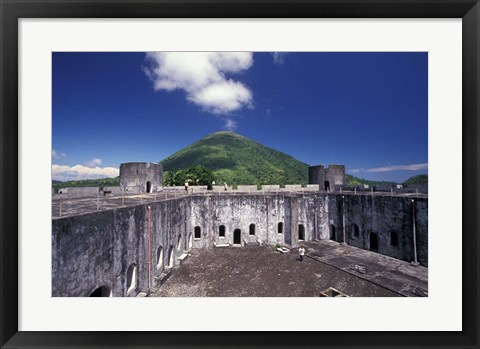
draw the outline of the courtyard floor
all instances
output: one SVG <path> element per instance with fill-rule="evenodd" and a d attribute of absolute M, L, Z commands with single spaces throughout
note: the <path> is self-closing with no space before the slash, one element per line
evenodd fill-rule
<path fill-rule="evenodd" d="M 328 240 L 309 242 L 304 244 L 307 248 L 307 255 L 312 259 L 331 266 L 343 271 L 359 277 L 408 297 L 424 297 L 428 296 L 428 268 L 421 266 L 414 266 L 407 262 L 370 251 L 346 245 L 341 245 L 340 243 Z"/>
<path fill-rule="evenodd" d="M 297 250 L 293 249 L 288 253 L 280 253 L 272 247 L 261 246 L 245 247 L 235 247 L 218 248 L 207 250 L 191 250 L 189 256 L 179 267 L 175 267 L 166 281 L 155 290 L 152 296 L 163 297 L 167 296 L 180 297 L 311 297 L 319 296 L 321 291 L 332 287 L 352 297 L 390 297 L 401 296 L 401 294 L 341 269 L 315 259 L 312 255 L 308 255 L 302 264 L 298 259 Z M 307 250 L 316 251 L 310 245 Z"/>

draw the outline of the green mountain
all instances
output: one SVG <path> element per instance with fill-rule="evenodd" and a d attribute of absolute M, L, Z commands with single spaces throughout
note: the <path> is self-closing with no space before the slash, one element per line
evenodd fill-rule
<path fill-rule="evenodd" d="M 419 175 L 411 177 L 404 182 L 403 181 L 403 185 L 410 185 L 424 184 L 428 184 L 428 175 L 426 174 L 422 174 L 420 175 Z"/>
<path fill-rule="evenodd" d="M 164 171 L 173 172 L 196 165 L 201 165 L 213 171 L 217 184 L 225 182 L 230 185 L 253 184 L 306 184 L 308 180 L 308 164 L 301 162 L 286 154 L 258 143 L 235 133 L 222 131 L 210 134 L 161 161 Z"/>

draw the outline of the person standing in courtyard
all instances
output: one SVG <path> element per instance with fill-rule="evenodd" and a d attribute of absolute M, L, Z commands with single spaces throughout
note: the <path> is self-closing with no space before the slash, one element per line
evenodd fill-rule
<path fill-rule="evenodd" d="M 228 187 L 226 182 L 224 182 L 224 191 L 227 191 L 227 187 Z"/>
<path fill-rule="evenodd" d="M 185 190 L 188 194 L 188 189 L 189 185 L 188 181 L 185 181 Z"/>
<path fill-rule="evenodd" d="M 301 245 L 298 251 L 299 253 L 299 258 L 302 263 L 304 262 L 304 259 L 305 249 L 303 245 Z"/>

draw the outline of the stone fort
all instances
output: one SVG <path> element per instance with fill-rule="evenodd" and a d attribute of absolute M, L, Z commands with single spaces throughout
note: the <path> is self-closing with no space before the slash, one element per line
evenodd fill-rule
<path fill-rule="evenodd" d="M 309 167 L 309 184 L 305 186 L 298 185 L 272 186 L 239 186 L 225 191 L 222 185 L 209 190 L 205 187 L 190 187 L 187 193 L 183 187 L 162 187 L 163 173 L 161 164 L 145 163 L 125 163 L 120 165 L 120 186 L 105 188 L 64 188 L 52 196 L 52 297 L 75 296 L 135 296 L 150 289 L 176 266 L 181 265 L 191 249 L 204 249 L 246 247 L 253 245 L 282 246 L 294 248 L 305 242 L 329 240 L 428 267 L 428 196 L 423 194 L 393 191 L 384 192 L 345 190 L 345 169 L 343 165 L 315 166 Z"/>

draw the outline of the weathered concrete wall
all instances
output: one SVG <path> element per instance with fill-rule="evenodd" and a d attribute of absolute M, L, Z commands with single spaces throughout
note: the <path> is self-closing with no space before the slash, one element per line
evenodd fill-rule
<path fill-rule="evenodd" d="M 188 247 L 185 231 L 188 221 L 186 217 L 186 201 L 182 199 L 174 199 L 150 204 L 150 255 L 148 251 L 148 204 L 52 220 L 52 296 L 89 296 L 97 287 L 106 286 L 112 290 L 112 296 L 127 296 L 127 271 L 130 265 L 136 264 L 136 289 L 128 295 L 135 296 L 139 291 L 148 289 L 149 254 L 150 256 L 150 284 L 168 266 L 171 252 L 173 263 L 177 263 L 176 257 L 182 254 Z M 157 253 L 160 247 L 164 253 Z M 161 255 L 161 262 L 157 259 Z"/>
<path fill-rule="evenodd" d="M 116 186 L 112 187 L 104 187 L 103 189 L 103 193 L 108 195 L 119 196 L 123 194 L 124 192 L 124 188 L 120 186 Z"/>
<path fill-rule="evenodd" d="M 255 194 L 192 195 L 141 205 L 52 220 L 52 282 L 53 296 L 89 296 L 97 287 L 104 286 L 111 288 L 114 296 L 127 296 L 127 270 L 130 265 L 135 264 L 137 268 L 137 288 L 130 295 L 149 288 L 153 281 L 170 263 L 179 263 L 176 258 L 191 248 L 212 248 L 216 244 L 234 244 L 234 230 L 241 229 L 240 246 L 249 243 L 298 245 L 305 241 L 317 239 L 330 239 L 332 226 L 336 227 L 334 240 L 343 243 L 343 217 L 345 217 L 345 243 L 364 249 L 372 249 L 372 233 L 378 236 L 378 253 L 413 262 L 413 213 L 415 209 L 415 221 L 418 262 L 428 267 L 428 199 L 423 198 L 315 193 L 283 193 Z M 221 225 L 225 226 L 225 237 L 219 237 L 219 229 Z M 392 243 L 391 232 L 396 232 L 398 244 Z M 255 235 L 249 235 L 250 224 L 255 224 Z M 200 236 L 195 239 L 195 227 L 200 227 Z M 353 224 L 358 225 L 358 237 L 354 233 Z M 298 236 L 302 225 L 305 236 Z M 283 232 L 279 233 L 279 223 L 283 223 Z M 150 244 L 148 237 L 150 226 Z M 150 267 L 150 284 L 148 277 Z"/>
<path fill-rule="evenodd" d="M 162 165 L 155 163 L 146 163 L 135 162 L 131 163 L 122 163 L 120 166 L 120 186 L 134 190 L 133 188 L 143 188 L 142 192 L 152 192 L 156 190 L 158 186 L 163 185 L 163 172 Z"/>
<path fill-rule="evenodd" d="M 66 195 L 66 198 L 70 199 L 79 198 L 96 197 L 96 196 L 101 194 L 100 192 L 100 188 L 96 187 L 70 187 L 66 188 L 63 188 L 59 189 L 59 195 Z M 62 197 L 64 196 L 60 196 L 60 198 Z"/>
<path fill-rule="evenodd" d="M 179 198 L 177 199 L 171 199 L 151 204 L 152 234 L 152 252 L 153 264 L 156 270 L 155 275 L 159 274 L 165 267 L 172 266 L 178 264 L 178 260 L 176 258 L 191 248 L 191 242 L 192 236 L 188 234 L 187 227 L 191 225 L 190 220 L 187 214 L 189 202 L 184 199 Z M 160 247 L 163 251 L 163 261 L 158 261 L 158 251 Z"/>
<path fill-rule="evenodd" d="M 289 184 L 285 185 L 285 190 L 288 191 L 300 191 L 302 190 L 302 186 L 300 184 L 296 185 L 294 184 L 288 185 Z"/>
<path fill-rule="evenodd" d="M 63 200 L 68 199 L 68 194 L 66 193 L 54 193 L 52 196 L 52 200 Z"/>
<path fill-rule="evenodd" d="M 269 191 L 275 191 L 280 189 L 280 185 L 263 185 L 261 186 L 262 190 Z"/>
<path fill-rule="evenodd" d="M 320 185 L 318 184 L 309 184 L 303 189 L 311 191 L 316 191 L 320 190 Z"/>
<path fill-rule="evenodd" d="M 231 195 L 219 197 L 192 198 L 191 215 L 193 221 L 202 228 L 202 238 L 194 242 L 194 247 L 209 248 L 218 243 L 226 243 L 233 244 L 233 229 L 240 229 L 242 233 L 242 242 L 252 240 L 248 235 L 249 224 L 256 224 L 256 238 L 265 243 L 285 243 L 295 246 L 299 244 L 299 226 L 304 225 L 305 241 L 316 239 L 329 239 L 333 228 L 336 242 L 343 242 L 343 209 L 345 205 L 345 243 L 361 248 L 370 249 L 370 232 L 376 233 L 378 237 L 378 252 L 396 258 L 408 261 L 413 261 L 413 241 L 412 214 L 409 208 L 412 199 L 408 197 L 375 196 L 363 195 L 291 194 L 284 193 L 276 195 Z M 417 214 L 416 220 L 417 246 L 418 261 L 428 267 L 428 199 L 415 199 Z M 392 246 L 390 234 L 391 230 L 398 234 L 398 246 Z M 226 234 L 224 238 L 218 237 L 219 225 L 226 226 Z M 359 237 L 353 237 L 352 224 L 357 224 L 359 228 Z M 278 234 L 278 222 L 283 222 L 283 234 Z"/>
<path fill-rule="evenodd" d="M 164 186 L 163 189 L 165 191 L 185 191 L 185 187 L 183 186 Z"/>
<path fill-rule="evenodd" d="M 138 261 L 144 259 L 144 248 L 139 248 L 144 239 L 137 239 L 135 233 L 142 222 L 140 213 L 141 207 L 137 207 L 133 209 L 109 211 L 52 220 L 52 296 L 88 296 L 98 287 L 105 286 L 111 289 L 114 296 L 126 296 L 126 273 L 129 265 L 136 262 L 138 279 L 140 280 L 140 287 L 145 286 L 144 264 Z M 129 248 L 122 248 L 127 244 Z M 118 273 L 119 268 L 122 272 Z"/>
<path fill-rule="evenodd" d="M 222 196 L 194 196 L 190 198 L 190 215 L 192 224 L 190 229 L 193 233 L 196 226 L 200 227 L 201 237 L 193 240 L 193 248 L 210 248 L 217 244 L 234 244 L 234 229 L 241 229 L 241 244 L 257 242 L 268 244 L 289 244 L 296 245 L 300 242 L 298 233 L 300 224 L 304 225 L 304 241 L 309 241 L 315 239 L 315 234 L 322 229 L 321 221 L 325 215 L 325 209 L 323 197 L 318 200 L 313 196 L 293 195 L 284 194 L 274 195 L 229 195 Z M 249 226 L 255 224 L 255 235 L 250 235 Z M 221 237 L 219 233 L 221 226 L 225 226 L 225 236 Z M 278 223 L 283 223 L 283 231 L 279 234 Z M 314 225 L 316 213 L 318 216 L 316 229 Z M 318 202 L 317 213 L 313 210 Z"/>
<path fill-rule="evenodd" d="M 315 214 L 313 218 L 316 222 L 316 239 L 320 240 L 324 240 L 329 239 L 330 209 L 330 203 L 331 195 L 315 195 L 314 198 L 315 201 L 314 206 L 315 210 L 314 212 Z"/>
<path fill-rule="evenodd" d="M 128 194 L 139 194 L 144 193 L 146 188 L 143 186 L 129 186 L 125 187 L 125 193 Z"/>
<path fill-rule="evenodd" d="M 227 185 L 227 189 L 226 191 L 224 185 L 214 185 L 216 186 L 212 186 L 212 190 L 213 192 L 217 192 L 230 191 L 231 189 L 231 187 Z"/>
<path fill-rule="evenodd" d="M 255 185 L 238 185 L 237 190 L 237 191 L 242 192 L 256 192 L 257 190 L 257 186 Z"/>
<path fill-rule="evenodd" d="M 66 199 L 89 198 L 93 198 L 99 196 L 104 196 L 104 192 L 108 192 L 107 195 L 118 196 L 123 194 L 123 188 L 119 186 L 114 187 L 106 187 L 102 188 L 98 187 L 73 187 L 63 188 L 59 189 L 59 193 L 55 193 L 51 196 L 53 200 Z"/>
<path fill-rule="evenodd" d="M 189 186 L 189 191 L 191 191 L 195 193 L 199 193 L 200 192 L 202 193 L 208 190 L 207 186 Z"/>
<path fill-rule="evenodd" d="M 398 189 L 398 192 L 407 193 L 416 193 L 414 192 L 423 193 L 428 193 L 428 184 L 415 184 L 413 185 L 408 185 L 401 189 Z"/>
<path fill-rule="evenodd" d="M 424 198 L 398 197 L 392 196 L 353 195 L 329 195 L 329 223 L 334 225 L 336 229 L 336 241 L 343 242 L 343 212 L 345 212 L 345 238 L 346 244 L 365 249 L 372 249 L 372 233 L 378 236 L 378 248 L 376 252 L 410 262 L 414 260 L 413 235 L 413 217 L 412 202 L 415 206 L 417 246 L 418 261 L 424 266 L 428 266 L 428 199 Z M 398 245 L 393 243 L 391 232 L 397 236 Z M 354 234 L 355 229 L 354 224 L 358 227 L 358 237 Z"/>

